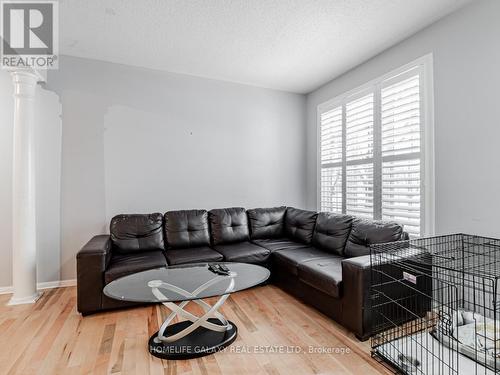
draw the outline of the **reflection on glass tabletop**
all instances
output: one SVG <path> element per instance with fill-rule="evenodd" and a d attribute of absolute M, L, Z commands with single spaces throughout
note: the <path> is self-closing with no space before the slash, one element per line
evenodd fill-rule
<path fill-rule="evenodd" d="M 108 297 L 119 300 L 139 302 L 172 302 L 206 298 L 246 289 L 266 281 L 270 275 L 269 270 L 261 266 L 243 263 L 218 262 L 216 263 L 201 263 L 173 266 L 153 269 L 136 273 L 116 279 L 105 286 L 104 293 Z M 209 268 L 209 264 L 218 264 L 225 265 L 230 271 L 229 275 L 223 275 L 212 272 Z M 155 287 L 161 293 L 152 293 Z"/>

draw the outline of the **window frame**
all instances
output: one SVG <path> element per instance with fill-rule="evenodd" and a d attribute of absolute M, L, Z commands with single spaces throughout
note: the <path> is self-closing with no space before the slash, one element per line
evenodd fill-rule
<path fill-rule="evenodd" d="M 321 210 L 321 114 L 338 107 L 343 106 L 343 116 L 345 116 L 345 106 L 347 102 L 358 99 L 370 93 L 374 94 L 374 148 L 376 148 L 381 136 L 380 114 L 381 110 L 381 89 L 401 80 L 410 71 L 419 70 L 420 84 L 420 109 L 421 133 L 420 151 L 421 155 L 420 174 L 421 203 L 420 218 L 421 236 L 430 236 L 435 234 L 435 176 L 434 153 L 434 99 L 433 76 L 433 54 L 428 54 L 391 71 L 356 88 L 318 105 L 316 115 L 317 155 L 317 210 Z M 382 199 L 380 178 L 375 172 L 373 177 L 374 203 L 374 208 L 382 206 L 375 201 Z M 382 152 L 374 152 L 373 159 L 374 172 L 382 165 Z M 346 190 L 344 185 L 342 189 L 343 194 L 342 201 L 343 210 L 345 213 Z M 345 169 L 346 161 L 345 150 L 343 150 L 341 166 Z M 343 124 L 343 138 L 345 138 L 345 118 Z M 345 173 L 343 169 L 343 186 L 345 183 Z"/>

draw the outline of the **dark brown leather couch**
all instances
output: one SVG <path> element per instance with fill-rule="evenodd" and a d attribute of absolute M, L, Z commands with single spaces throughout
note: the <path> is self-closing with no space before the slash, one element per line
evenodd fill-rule
<path fill-rule="evenodd" d="M 237 207 L 223 209 L 170 211 L 164 214 L 117 215 L 111 220 L 110 235 L 98 235 L 91 239 L 77 254 L 77 276 L 78 310 L 84 315 L 104 310 L 136 305 L 128 302 L 114 300 L 105 296 L 102 291 L 105 285 L 111 281 L 129 274 L 153 268 L 198 262 L 244 262 L 262 265 L 271 269 L 272 276 L 271 281 L 283 289 L 313 306 L 349 329 L 361 340 L 368 338 L 370 333 L 369 299 L 370 271 L 369 244 L 398 241 L 408 238 L 401 225 L 393 222 L 375 222 L 344 215 L 307 211 L 289 207 L 261 208 L 247 210 Z"/>

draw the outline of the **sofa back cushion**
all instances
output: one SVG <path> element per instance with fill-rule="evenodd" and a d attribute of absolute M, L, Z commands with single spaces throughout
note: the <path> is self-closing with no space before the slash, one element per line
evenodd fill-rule
<path fill-rule="evenodd" d="M 369 245 L 373 244 L 391 242 L 402 240 L 403 236 L 403 227 L 399 224 L 394 222 L 374 221 L 363 219 L 355 219 L 353 222 L 351 231 L 345 247 L 344 255 L 347 257 L 353 257 L 365 255 L 370 255 L 370 250 Z"/>
<path fill-rule="evenodd" d="M 209 218 L 212 241 L 214 245 L 237 242 L 247 241 L 249 238 L 249 232 L 247 215 L 245 209 L 240 207 L 232 207 L 234 208 L 214 209 L 209 211 Z"/>
<path fill-rule="evenodd" d="M 210 242 L 208 219 L 208 214 L 206 210 L 181 210 L 177 211 L 169 211 L 164 214 L 165 230 L 165 240 L 168 248 L 175 249 L 193 247 L 208 246 Z"/>
<path fill-rule="evenodd" d="M 352 216 L 348 215 L 320 212 L 318 215 L 312 241 L 313 245 L 317 247 L 337 255 L 344 255 L 344 249 L 349 236 L 354 218 Z"/>
<path fill-rule="evenodd" d="M 110 224 L 110 228 L 111 238 L 113 246 L 113 250 L 123 254 L 143 251 L 160 250 L 164 250 L 163 225 L 163 215 L 160 213 L 154 213 L 152 214 L 123 214 L 113 217 Z"/>
<path fill-rule="evenodd" d="M 273 208 L 259 208 L 248 210 L 247 213 L 250 226 L 250 235 L 251 239 L 264 239 L 281 238 L 284 234 L 284 220 L 286 209 L 286 207 L 275 207 Z"/>
<path fill-rule="evenodd" d="M 315 226 L 316 220 L 318 214 L 316 212 L 303 210 L 289 207 L 286 211 L 285 218 L 285 234 L 290 238 L 299 242 L 305 243 L 307 244 L 311 243 L 313 232 Z"/>

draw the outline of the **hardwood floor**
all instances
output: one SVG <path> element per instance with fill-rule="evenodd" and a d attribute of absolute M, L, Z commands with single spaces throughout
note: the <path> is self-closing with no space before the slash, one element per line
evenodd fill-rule
<path fill-rule="evenodd" d="M 159 305 L 101 313 L 83 318 L 76 310 L 76 287 L 47 290 L 35 305 L 5 306 L 11 295 L 0 295 L 0 374 L 237 374 L 354 374 L 359 375 L 388 373 L 386 369 L 370 358 L 368 342 L 362 343 L 335 322 L 274 286 L 269 285 L 235 293 L 227 301 L 220 311 L 238 326 L 239 334 L 237 340 L 226 351 L 197 359 L 178 361 L 161 360 L 150 355 L 147 350 L 147 340 L 157 329 L 167 311 L 163 306 Z M 327 349 L 334 353 L 310 353 L 310 347 L 316 350 Z M 190 304 L 189 310 L 197 314 L 201 312 L 195 304 Z M 300 353 L 286 353 L 295 350 Z"/>

